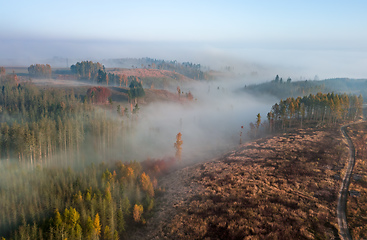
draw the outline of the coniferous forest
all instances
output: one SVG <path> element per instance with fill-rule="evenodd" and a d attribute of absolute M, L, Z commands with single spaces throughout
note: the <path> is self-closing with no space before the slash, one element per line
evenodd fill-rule
<path fill-rule="evenodd" d="M 356 96 L 357 95 L 338 94 L 330 93 L 324 94 L 320 92 L 315 95 L 311 94 L 310 95 L 296 98 L 290 97 L 275 104 L 271 107 L 271 111 L 267 113 L 266 118 L 262 119 L 260 113 L 257 115 L 255 124 L 251 122 L 249 125 L 250 129 L 248 133 L 251 138 L 254 138 L 258 135 L 280 132 L 284 132 L 293 128 L 314 127 L 339 124 L 345 122 L 358 120 L 363 115 L 363 99 L 362 95 Z"/>
<path fill-rule="evenodd" d="M 154 196 L 157 189 L 156 174 L 159 168 L 154 171 L 137 162 L 126 162 L 116 161 L 112 164 L 90 164 L 88 159 L 95 155 L 107 159 L 112 157 L 109 149 L 116 145 L 128 129 L 121 120 L 108 117 L 106 112 L 93 106 L 94 102 L 106 102 L 109 95 L 109 90 L 101 87 L 91 88 L 83 99 L 77 98 L 73 91 L 60 88 L 50 89 L 42 89 L 30 82 L 19 82 L 15 74 L 1 74 L 0 107 L 1 117 L 0 134 L 1 154 L 0 195 L 1 200 L 0 213 L 0 236 L 9 239 L 122 239 L 127 238 L 129 231 L 144 224 L 154 206 Z M 123 156 L 123 148 L 119 153 Z"/>

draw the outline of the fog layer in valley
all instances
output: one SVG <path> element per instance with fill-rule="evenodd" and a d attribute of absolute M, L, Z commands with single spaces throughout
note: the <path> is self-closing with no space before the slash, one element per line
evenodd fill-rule
<path fill-rule="evenodd" d="M 181 132 L 183 142 L 182 161 L 195 162 L 210 158 L 229 150 L 239 144 L 240 140 L 240 133 L 242 130 L 242 142 L 247 138 L 248 126 L 250 122 L 255 122 L 258 112 L 265 119 L 266 113 L 275 100 L 267 98 L 258 99 L 240 92 L 236 94 L 237 89 L 245 83 L 241 82 L 227 81 L 206 82 L 202 82 L 189 86 L 184 86 L 180 89 L 184 92 L 192 91 L 194 98 L 193 102 L 173 103 L 154 103 L 141 107 L 137 122 L 134 127 L 134 133 L 127 140 L 131 145 L 129 155 L 133 158 L 142 159 L 149 158 L 159 158 L 167 156 L 174 156 L 175 150 L 173 146 L 176 139 L 176 134 Z M 240 128 L 244 125 L 244 129 Z"/>

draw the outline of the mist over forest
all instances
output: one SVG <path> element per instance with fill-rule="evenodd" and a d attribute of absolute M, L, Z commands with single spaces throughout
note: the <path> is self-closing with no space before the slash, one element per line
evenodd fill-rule
<path fill-rule="evenodd" d="M 162 197 L 168 196 L 160 182 L 170 175 L 193 166 L 222 159 L 257 139 L 284 134 L 300 129 L 332 128 L 349 121 L 356 121 L 363 115 L 362 108 L 367 80 L 343 78 L 319 80 L 310 79 L 296 80 L 276 74 L 260 84 L 253 84 L 263 77 L 253 70 L 249 75 L 236 73 L 234 67 L 226 66 L 220 71 L 198 63 L 148 58 L 121 58 L 106 60 L 108 67 L 99 62 L 85 61 L 73 63 L 67 68 L 58 67 L 54 68 L 49 64 L 34 63 L 27 67 L 1 67 L 0 118 L 1 190 L 3 203 L 0 234 L 8 239 L 51 239 L 81 239 L 123 239 L 132 237 L 154 220 L 157 207 L 162 206 Z M 232 236 L 246 236 L 241 234 L 227 232 Z M 210 236 L 208 232 L 194 236 Z M 68 59 L 53 59 L 61 62 Z"/>
<path fill-rule="evenodd" d="M 78 240 L 213 239 L 367 239 L 367 125 L 365 121 L 367 90 L 366 1 L 248 1 L 108 1 L 3 1 L 0 20 L 0 240 L 7 240 Z"/>
<path fill-rule="evenodd" d="M 141 64 L 141 70 L 134 66 L 129 69 L 119 68 L 106 69 L 102 64 L 85 61 L 79 62 L 67 69 L 53 70 L 49 64 L 33 64 L 26 68 L 1 68 L 2 91 L 1 96 L 1 155 L 3 159 L 1 166 L 1 191 L 9 195 L 3 195 L 3 216 L 1 220 L 1 232 L 3 236 L 17 239 L 25 236 L 55 238 L 66 236 L 73 238 L 80 236 L 91 238 L 101 236 L 97 221 L 107 229 L 103 229 L 103 239 L 108 239 L 109 234 L 116 236 L 129 236 L 134 228 L 146 222 L 145 218 L 150 218 L 154 207 L 154 192 L 162 192 L 156 180 L 166 171 L 211 159 L 231 150 L 247 139 L 248 124 L 258 112 L 265 114 L 274 99 L 270 98 L 257 99 L 238 90 L 243 86 L 243 82 L 235 79 L 214 79 L 216 74 L 189 62 L 179 63 L 175 61 L 154 61 L 151 65 Z M 162 79 L 149 76 L 158 72 L 168 75 Z M 52 200 L 53 195 L 67 199 L 65 203 Z M 138 75 L 142 70 L 145 75 L 126 76 L 133 70 Z M 83 200 L 78 207 L 74 205 L 77 197 Z M 93 183 L 87 181 L 86 176 L 92 174 Z M 44 188 L 48 188 L 46 197 L 41 197 Z M 94 228 L 87 230 L 89 222 L 93 222 Z M 48 180 L 53 183 L 49 188 L 45 185 Z M 29 208 L 18 207 L 13 204 L 20 204 Z M 15 214 L 13 218 L 9 218 L 11 211 Z M 57 176 L 49 178 L 53 171 Z M 112 211 L 121 215 L 112 216 Z M 19 180 L 12 179 L 19 174 Z M 73 185 L 69 190 L 64 188 Z M 33 188 L 33 194 L 28 192 Z"/>

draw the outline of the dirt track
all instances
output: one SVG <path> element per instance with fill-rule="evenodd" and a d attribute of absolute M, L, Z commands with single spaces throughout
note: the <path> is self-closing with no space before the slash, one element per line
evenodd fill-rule
<path fill-rule="evenodd" d="M 339 228 L 339 232 L 341 239 L 352 239 L 348 227 L 346 212 L 346 205 L 348 194 L 348 190 L 350 182 L 350 178 L 352 173 L 355 162 L 355 149 L 353 144 L 350 138 L 347 133 L 346 134 L 345 128 L 351 124 L 349 124 L 342 127 L 341 130 L 343 134 L 343 135 L 347 140 L 349 148 L 349 157 L 348 166 L 341 186 L 338 198 L 337 215 Z"/>

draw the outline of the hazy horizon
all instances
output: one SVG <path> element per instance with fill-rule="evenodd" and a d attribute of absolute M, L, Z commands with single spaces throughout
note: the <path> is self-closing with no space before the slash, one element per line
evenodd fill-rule
<path fill-rule="evenodd" d="M 8 2 L 3 3 L 3 9 L 9 9 L 0 16 L 0 28 L 2 33 L 0 37 L 0 64 L 11 66 L 26 66 L 30 64 L 57 58 L 63 58 L 83 60 L 99 60 L 115 58 L 138 58 L 147 57 L 166 60 L 189 61 L 218 70 L 226 66 L 232 67 L 237 73 L 247 75 L 255 70 L 264 78 L 269 78 L 277 74 L 295 79 L 304 78 L 313 79 L 316 74 L 321 79 L 338 77 L 367 78 L 365 67 L 367 63 L 367 35 L 363 27 L 367 19 L 363 12 L 367 4 L 362 1 L 345 2 L 339 1 L 310 1 L 304 2 L 282 1 L 273 2 L 231 1 L 224 3 L 216 1 L 189 1 L 181 2 L 157 1 L 153 2 L 145 1 L 130 2 L 122 1 L 106 1 L 102 4 L 92 1 L 75 1 L 52 2 L 39 0 L 30 2 L 26 1 Z"/>

